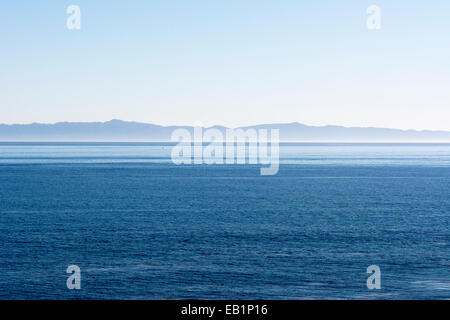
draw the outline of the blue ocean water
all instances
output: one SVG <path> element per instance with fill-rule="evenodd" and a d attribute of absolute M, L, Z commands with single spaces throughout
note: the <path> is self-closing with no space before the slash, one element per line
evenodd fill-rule
<path fill-rule="evenodd" d="M 260 165 L 174 165 L 170 160 L 171 144 L 145 143 L 0 143 L 0 299 L 340 299 L 450 299 L 450 144 L 283 144 L 280 149 L 281 161 L 279 173 L 274 176 L 260 176 Z M 82 275 L 81 290 L 68 290 L 66 268 L 72 264 L 79 265 Z M 374 264 L 381 268 L 381 290 L 367 290 L 367 266 Z"/>

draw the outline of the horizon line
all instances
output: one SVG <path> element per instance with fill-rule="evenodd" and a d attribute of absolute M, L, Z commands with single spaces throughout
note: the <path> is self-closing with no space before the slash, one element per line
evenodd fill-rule
<path fill-rule="evenodd" d="M 450 144 L 450 140 L 393 140 L 395 141 L 387 140 L 308 140 L 300 141 L 280 140 L 279 144 L 393 144 L 391 145 L 400 144 Z M 152 141 L 148 140 L 0 140 L 0 145 L 5 144 L 63 144 L 67 143 L 76 144 L 87 144 L 91 143 L 100 144 L 108 143 L 115 144 L 113 143 L 127 144 L 131 143 L 142 144 L 171 144 L 176 145 L 180 142 L 156 140 Z M 231 141 L 224 140 L 222 141 L 218 141 L 215 143 L 226 143 Z M 203 142 L 204 146 L 209 144 L 212 142 Z M 271 141 L 260 141 L 266 143 L 271 143 Z M 245 142 L 245 144 L 249 144 L 249 142 Z M 190 142 L 194 143 L 195 141 Z"/>
<path fill-rule="evenodd" d="M 228 126 L 224 125 L 216 124 L 209 126 L 202 126 L 200 121 L 200 126 L 206 129 L 216 127 L 223 127 L 229 129 L 234 129 L 267 125 L 284 125 L 295 124 L 302 125 L 310 127 L 322 128 L 327 127 L 338 127 L 352 129 L 352 128 L 367 129 L 382 129 L 403 131 L 408 132 L 408 131 L 423 132 L 445 132 L 449 133 L 450 129 L 446 130 L 438 129 L 401 129 L 397 128 L 383 127 L 367 126 L 367 127 L 355 125 L 351 126 L 339 125 L 332 124 L 320 125 L 311 125 L 296 121 L 291 122 L 267 123 L 249 124 L 251 125 L 243 125 L 235 127 Z M 13 123 L 0 123 L 0 125 L 9 126 L 43 125 L 70 124 L 104 124 L 112 122 L 132 123 L 150 125 L 157 126 L 165 128 L 170 127 L 195 127 L 195 124 L 187 125 L 182 124 L 178 125 L 166 125 L 158 124 L 147 122 L 141 122 L 132 120 L 110 119 L 112 120 L 100 121 L 72 121 L 42 122 Z"/>

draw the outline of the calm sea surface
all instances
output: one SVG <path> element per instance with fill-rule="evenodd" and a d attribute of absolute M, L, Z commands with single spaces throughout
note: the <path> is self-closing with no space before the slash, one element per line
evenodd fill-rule
<path fill-rule="evenodd" d="M 260 165 L 173 165 L 170 159 L 171 144 L 143 143 L 0 143 L 0 298 L 5 299 L 223 299 L 314 299 L 318 298 L 371 299 L 450 299 L 450 144 L 282 144 L 280 170 L 276 176 L 260 176 Z M 66 267 L 76 263 L 81 269 L 81 290 L 67 290 Z M 374 264 L 381 268 L 381 290 L 367 290 L 367 266 Z"/>

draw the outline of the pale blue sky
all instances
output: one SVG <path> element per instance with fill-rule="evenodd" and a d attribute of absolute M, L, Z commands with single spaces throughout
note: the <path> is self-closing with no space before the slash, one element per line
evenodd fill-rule
<path fill-rule="evenodd" d="M 73 121 L 106 121 L 114 118 L 160 124 L 191 124 L 201 120 L 205 125 L 218 124 L 230 126 L 279 122 L 300 122 L 312 125 L 334 124 L 338 125 L 450 130 L 450 0 L 405 0 L 375 1 L 227 0 L 103 1 L 99 0 L 47 1 L 23 1 L 1 0 L 0 8 L 0 123 L 15 123 Z M 81 30 L 67 30 L 66 25 L 66 9 L 71 3 L 81 7 Z M 367 7 L 373 4 L 381 6 L 382 30 L 366 29 Z"/>

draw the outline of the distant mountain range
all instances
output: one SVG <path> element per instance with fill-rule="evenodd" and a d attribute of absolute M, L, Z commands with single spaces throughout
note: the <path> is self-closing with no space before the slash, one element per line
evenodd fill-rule
<path fill-rule="evenodd" d="M 165 142 L 170 141 L 171 133 L 178 128 L 184 128 L 191 131 L 194 127 L 188 126 L 162 126 L 150 124 L 117 120 L 112 120 L 105 122 L 62 122 L 51 124 L 34 123 L 30 124 L 14 124 L 10 125 L 0 124 L 0 141 L 146 141 L 153 142 L 158 141 Z M 432 131 L 400 130 L 396 129 L 332 126 L 310 126 L 299 123 L 289 123 L 285 124 L 265 124 L 240 128 L 245 130 L 250 128 L 259 129 L 280 129 L 280 141 L 344 141 L 381 141 L 392 142 L 423 141 L 450 142 L 450 131 Z M 213 126 L 223 132 L 228 128 L 221 126 Z"/>

